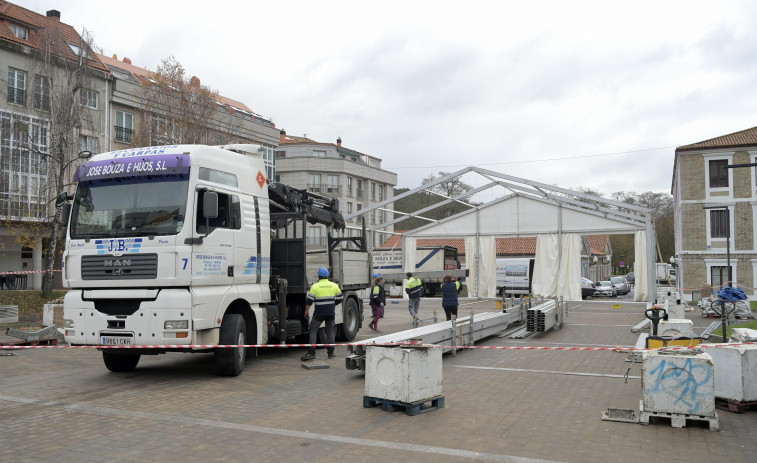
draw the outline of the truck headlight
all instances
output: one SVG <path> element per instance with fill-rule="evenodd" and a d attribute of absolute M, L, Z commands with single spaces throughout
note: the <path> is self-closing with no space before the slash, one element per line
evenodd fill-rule
<path fill-rule="evenodd" d="M 64 327 L 65 329 L 74 328 L 74 321 L 70 319 L 65 319 L 64 322 Z"/>
<path fill-rule="evenodd" d="M 164 329 L 171 330 L 184 330 L 188 329 L 188 320 L 168 320 L 170 321 L 165 321 L 164 325 Z"/>

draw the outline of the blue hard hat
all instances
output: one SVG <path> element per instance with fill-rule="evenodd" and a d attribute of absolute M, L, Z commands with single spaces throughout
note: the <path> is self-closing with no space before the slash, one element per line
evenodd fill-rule
<path fill-rule="evenodd" d="M 329 273 L 328 269 L 324 267 L 321 267 L 318 271 L 318 276 L 322 278 L 324 278 L 328 277 Z"/>
<path fill-rule="evenodd" d="M 374 273 L 373 276 L 373 278 L 375 278 L 379 276 L 377 273 Z"/>

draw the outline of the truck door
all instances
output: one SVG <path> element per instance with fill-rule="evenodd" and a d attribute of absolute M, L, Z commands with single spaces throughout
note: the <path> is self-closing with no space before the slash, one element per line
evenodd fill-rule
<path fill-rule="evenodd" d="M 232 195 L 218 192 L 218 217 L 209 219 L 206 224 L 203 211 L 203 197 L 207 190 L 201 190 L 197 192 L 195 234 L 203 237 L 202 243 L 193 245 L 192 260 L 192 286 L 217 286 L 213 292 L 216 297 L 223 295 L 233 282 L 233 276 L 234 254 L 233 250 L 234 236 L 232 206 Z"/>

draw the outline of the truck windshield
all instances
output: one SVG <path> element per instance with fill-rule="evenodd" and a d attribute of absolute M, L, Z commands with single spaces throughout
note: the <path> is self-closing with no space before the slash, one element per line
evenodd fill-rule
<path fill-rule="evenodd" d="M 72 209 L 70 231 L 72 239 L 153 235 L 173 235 L 179 233 L 184 225 L 188 186 L 188 175 L 172 175 L 164 177 L 158 176 L 80 181 L 78 185 Z"/>

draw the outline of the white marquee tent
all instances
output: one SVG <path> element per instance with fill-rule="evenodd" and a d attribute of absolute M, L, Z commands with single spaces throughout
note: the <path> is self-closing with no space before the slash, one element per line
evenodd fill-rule
<path fill-rule="evenodd" d="M 402 244 L 406 271 L 414 270 L 410 267 L 415 260 L 416 241 L 420 238 L 464 238 L 470 276 L 467 282 L 475 297 L 496 297 L 496 257 L 495 238 L 500 237 L 537 236 L 537 244 L 532 289 L 534 293 L 547 297 L 562 297 L 569 300 L 581 299 L 580 251 L 581 235 L 594 234 L 635 234 L 635 281 L 634 301 L 653 301 L 655 296 L 655 235 L 649 211 L 640 207 L 587 194 L 519 178 L 475 167 L 467 167 L 356 213 L 347 215 L 345 219 L 357 217 L 376 209 L 382 209 L 402 216 L 373 227 L 374 231 L 382 230 L 413 216 L 430 222 L 426 225 L 403 233 Z M 433 193 L 433 187 L 472 173 L 483 177 L 489 182 L 484 185 L 412 213 L 399 213 L 387 208 L 392 202 L 418 192 Z M 433 220 L 423 217 L 425 212 L 452 202 L 458 202 L 469 206 L 468 210 L 442 220 Z M 503 196 L 480 205 L 468 204 L 465 199 L 489 189 L 503 189 Z"/>

